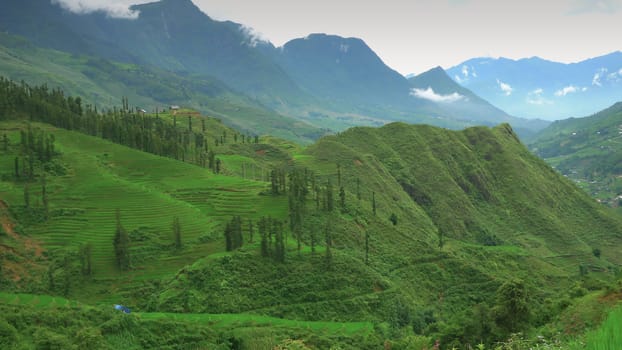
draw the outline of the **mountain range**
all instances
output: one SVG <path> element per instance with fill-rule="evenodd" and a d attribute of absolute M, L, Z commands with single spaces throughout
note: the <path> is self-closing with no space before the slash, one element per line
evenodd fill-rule
<path fill-rule="evenodd" d="M 550 120 L 591 115 L 615 103 L 622 99 L 622 52 L 618 51 L 606 55 L 575 63 L 567 64 L 549 61 L 537 57 L 515 60 L 504 58 L 477 58 L 469 60 L 447 70 L 449 74 L 454 80 L 512 115 L 530 118 L 540 118 Z"/>
<path fill-rule="evenodd" d="M 101 59 L 113 64 L 127 64 L 164 70 L 176 76 L 189 77 L 219 82 L 233 94 L 254 102 L 255 107 L 280 115 L 295 129 L 288 138 L 310 133 L 296 128 L 296 124 L 316 128 L 318 136 L 325 129 L 336 131 L 357 125 L 381 125 L 391 121 L 431 124 L 451 128 L 461 128 L 477 124 L 492 125 L 508 121 L 513 123 L 519 133 L 532 133 L 542 128 L 544 124 L 514 118 L 457 85 L 451 88 L 445 74 L 429 74 L 409 80 L 390 68 L 360 39 L 317 34 L 293 40 L 280 47 L 255 38 L 245 26 L 228 21 L 216 21 L 205 14 L 189 0 L 165 0 L 131 7 L 139 14 L 135 19 L 113 18 L 103 13 L 75 14 L 52 2 L 33 0 L 8 0 L 0 4 L 0 30 L 11 36 L 21 36 L 38 48 L 54 50 L 84 57 Z M 221 113 L 225 121 L 239 126 L 252 118 L 239 118 L 232 113 Z M 147 99 L 161 103 L 172 99 L 165 94 L 151 93 Z M 192 104 L 195 98 L 176 99 L 177 104 Z M 257 132 L 272 132 L 271 127 L 262 127 Z M 121 97 L 119 91 L 109 91 L 110 95 Z M 67 69 L 75 69 L 74 63 L 68 61 Z M 206 106 L 196 106 L 203 111 L 210 112 Z"/>

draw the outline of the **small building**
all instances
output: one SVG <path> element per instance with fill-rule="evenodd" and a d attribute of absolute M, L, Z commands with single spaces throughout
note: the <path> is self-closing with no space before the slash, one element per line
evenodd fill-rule
<path fill-rule="evenodd" d="M 180 108 L 180 106 L 176 105 L 172 105 L 168 108 L 173 111 L 178 111 Z"/>

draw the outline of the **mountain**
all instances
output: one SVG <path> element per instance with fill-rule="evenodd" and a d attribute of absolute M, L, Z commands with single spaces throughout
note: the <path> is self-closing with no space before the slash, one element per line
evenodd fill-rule
<path fill-rule="evenodd" d="M 612 106 L 591 116 L 582 118 L 573 118 L 555 122 L 538 134 L 530 147 L 534 152 L 546 160 L 563 174 L 577 182 L 599 200 L 614 206 L 619 206 L 622 199 L 622 102 L 618 102 Z"/>
<path fill-rule="evenodd" d="M 41 84 L 47 83 L 51 88 L 60 88 L 67 93 L 75 96 L 80 95 L 88 103 L 101 109 L 110 108 L 125 97 L 129 99 L 132 105 L 152 111 L 166 109 L 171 105 L 178 105 L 188 108 L 195 108 L 220 119 L 248 134 L 270 134 L 308 144 L 326 132 L 299 120 L 281 115 L 252 99 L 233 90 L 221 81 L 211 76 L 177 73 L 145 64 L 138 65 L 117 62 L 98 57 L 73 54 L 55 50 L 38 47 L 23 38 L 0 33 L 0 74 L 13 80 Z"/>
<path fill-rule="evenodd" d="M 566 64 L 549 61 L 536 57 L 517 60 L 506 59 L 480 58 L 469 60 L 447 70 L 450 76 L 462 85 L 470 89 L 488 101 L 513 115 L 526 118 L 559 119 L 592 114 L 618 101 L 622 95 L 622 51 L 613 53 L 576 63 Z"/>
<path fill-rule="evenodd" d="M 582 296 L 603 308 L 620 299 L 618 294 L 601 295 L 597 290 L 612 289 L 621 262 L 622 218 L 598 203 L 524 147 L 508 124 L 455 131 L 430 126 L 392 123 L 379 128 L 359 127 L 326 137 L 305 148 L 273 137 L 248 138 L 216 120 L 188 110 L 153 114 L 117 108 L 101 113 L 55 89 L 0 80 L 0 179 L 1 263 L 0 308 L 4 339 L 12 347 L 54 343 L 54 347 L 142 348 L 146 347 L 273 348 L 275 344 L 295 344 L 324 349 L 338 344 L 341 348 L 376 349 L 392 344 L 405 349 L 415 341 L 423 348 L 438 342 L 448 347 L 484 343 L 488 347 L 521 330 L 530 341 L 546 329 L 553 335 L 567 328 L 555 322 L 563 311 L 582 304 Z M 130 315 L 116 312 L 114 303 L 132 307 Z M 571 316 L 574 327 L 584 328 Z"/>
<path fill-rule="evenodd" d="M 356 108 L 360 110 L 376 108 L 376 110 L 398 106 L 406 106 L 410 103 L 408 82 L 398 73 L 387 66 L 365 42 L 357 38 L 345 38 L 337 36 L 322 34 L 312 34 L 307 37 L 290 41 L 278 50 L 277 59 L 284 69 L 301 87 L 311 94 L 338 107 Z"/>
<path fill-rule="evenodd" d="M 275 103 L 281 99 L 304 99 L 298 88 L 278 66 L 254 47 L 254 40 L 239 23 L 215 21 L 203 13 L 189 0 L 165 0 L 131 7 L 140 14 L 134 19 L 114 18 L 100 12 L 85 14 L 75 14 L 47 1 L 33 0 L 7 0 L 0 5 L 0 30 L 25 37 L 37 45 L 71 53 L 95 56 L 117 61 L 138 64 L 147 64 L 171 71 L 208 75 L 218 78 L 234 89 L 265 102 Z"/>
<path fill-rule="evenodd" d="M 132 10 L 138 15 L 134 18 L 114 18 L 102 12 L 76 14 L 48 1 L 28 0 L 7 0 L 0 3 L 0 31 L 24 37 L 37 47 L 137 66 L 149 66 L 175 74 L 198 79 L 217 79 L 235 95 L 242 95 L 269 110 L 299 120 L 293 123 L 311 124 L 318 129 L 342 130 L 355 125 L 380 125 L 393 121 L 425 123 L 456 129 L 479 124 L 494 125 L 490 115 L 480 116 L 479 110 L 462 103 L 440 103 L 413 95 L 409 81 L 383 63 L 375 52 L 360 39 L 314 34 L 302 39 L 292 40 L 280 48 L 256 38 L 243 25 L 227 21 L 216 21 L 205 14 L 189 0 L 178 1 L 168 0 L 133 6 Z M 516 124 L 517 131 L 540 127 L 537 122 L 527 128 Z M 160 100 L 168 100 L 169 96 L 150 96 Z M 204 107 L 199 107 L 205 112 L 211 112 Z"/>
<path fill-rule="evenodd" d="M 511 116 L 506 113 L 475 94 L 470 90 L 461 86 L 451 79 L 447 73 L 439 66 L 419 75 L 408 78 L 412 89 L 411 94 L 434 101 L 441 105 L 443 109 L 456 118 L 465 120 L 475 124 L 494 125 L 505 122 L 511 124 L 521 136 L 529 136 L 547 126 L 549 123 L 541 120 L 533 120 L 529 121 L 524 119 Z"/>

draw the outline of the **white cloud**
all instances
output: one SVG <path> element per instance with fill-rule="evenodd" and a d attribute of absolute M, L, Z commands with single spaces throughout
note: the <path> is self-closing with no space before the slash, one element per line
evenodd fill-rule
<path fill-rule="evenodd" d="M 570 85 L 571 86 L 567 86 L 562 89 L 555 92 L 555 96 L 560 97 L 566 96 L 567 95 L 571 93 L 575 93 L 579 91 L 579 88 L 578 88 L 574 86 Z"/>
<path fill-rule="evenodd" d="M 118 0 L 51 0 L 52 4 L 57 4 L 66 10 L 76 13 L 81 14 L 96 12 L 103 12 L 108 16 L 113 18 L 134 19 L 138 18 L 140 12 L 131 10 L 128 4 Z"/>
<path fill-rule="evenodd" d="M 456 92 L 448 95 L 442 95 L 435 93 L 431 86 L 426 89 L 421 89 L 413 88 L 410 93 L 412 97 L 413 96 L 423 99 L 429 100 L 434 102 L 443 103 L 451 103 L 459 101 L 464 99 L 466 97 Z"/>
<path fill-rule="evenodd" d="M 240 31 L 245 35 L 247 40 L 246 42 L 249 46 L 254 47 L 256 47 L 259 43 L 266 42 L 268 41 L 262 37 L 264 36 L 259 32 L 254 29 L 254 28 L 244 25 L 240 25 Z"/>
<path fill-rule="evenodd" d="M 503 82 L 498 79 L 497 78 L 497 82 L 501 90 L 506 96 L 510 96 L 512 94 L 513 90 L 513 88 L 508 84 Z"/>
<path fill-rule="evenodd" d="M 469 67 L 465 65 L 463 65 L 462 68 L 462 72 L 463 76 L 468 78 L 469 74 Z"/>
<path fill-rule="evenodd" d="M 593 78 L 592 85 L 597 86 L 602 86 L 601 79 L 608 71 L 606 68 L 600 68 L 595 74 Z"/>
<path fill-rule="evenodd" d="M 585 92 L 589 89 L 587 87 L 583 87 L 581 90 L 583 92 Z"/>
<path fill-rule="evenodd" d="M 618 72 L 619 75 L 622 76 L 622 67 Z"/>
<path fill-rule="evenodd" d="M 532 91 L 527 94 L 527 100 L 526 98 L 527 103 L 534 105 L 538 105 L 553 104 L 553 102 L 543 97 L 544 91 L 541 87 Z"/>

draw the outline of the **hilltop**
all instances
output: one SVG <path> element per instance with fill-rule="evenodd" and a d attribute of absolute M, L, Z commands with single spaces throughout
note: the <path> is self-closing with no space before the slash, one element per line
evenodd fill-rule
<path fill-rule="evenodd" d="M 393 123 L 380 128 L 356 127 L 303 147 L 272 137 L 255 137 L 225 126 L 215 118 L 184 110 L 174 113 L 142 114 L 127 104 L 101 114 L 76 99 L 42 87 L 28 87 L 3 81 L 0 116 L 2 196 L 9 210 L 3 217 L 12 222 L 19 237 L 2 236 L 3 267 L 13 260 L 38 266 L 17 280 L 14 267 L 3 269 L 4 304 L 23 305 L 30 320 L 39 306 L 72 303 L 43 295 L 59 296 L 97 306 L 95 311 L 63 311 L 64 318 L 96 311 L 89 327 L 102 330 L 102 341 L 112 346 L 124 330 L 136 330 L 142 322 L 173 322 L 184 331 L 169 337 L 179 343 L 190 319 L 205 321 L 205 342 L 252 345 L 269 338 L 283 343 L 290 338 L 321 349 L 336 344 L 349 348 L 378 348 L 387 340 L 398 348 L 413 340 L 428 347 L 438 338 L 443 346 L 497 342 L 515 331 L 528 331 L 551 322 L 577 297 L 605 287 L 615 279 L 622 261 L 617 249 L 622 242 L 622 219 L 600 205 L 526 149 L 508 124 L 454 131 L 428 126 Z M 509 288 L 524 294 L 528 302 L 519 314 L 508 313 L 503 295 Z M 117 303 L 131 306 L 139 317 L 124 319 L 100 310 Z M 32 344 L 46 337 L 8 321 L 22 341 Z M 130 343 L 150 342 L 157 337 L 142 330 Z M 54 331 L 57 339 L 77 344 L 76 335 Z M 44 250 L 33 258 L 25 238 L 37 243 Z M 259 338 L 248 324 L 270 324 Z M 121 247 L 113 245 L 115 235 L 130 239 Z M 237 316 L 249 323 L 229 322 Z M 39 294 L 18 296 L 16 292 Z"/>

